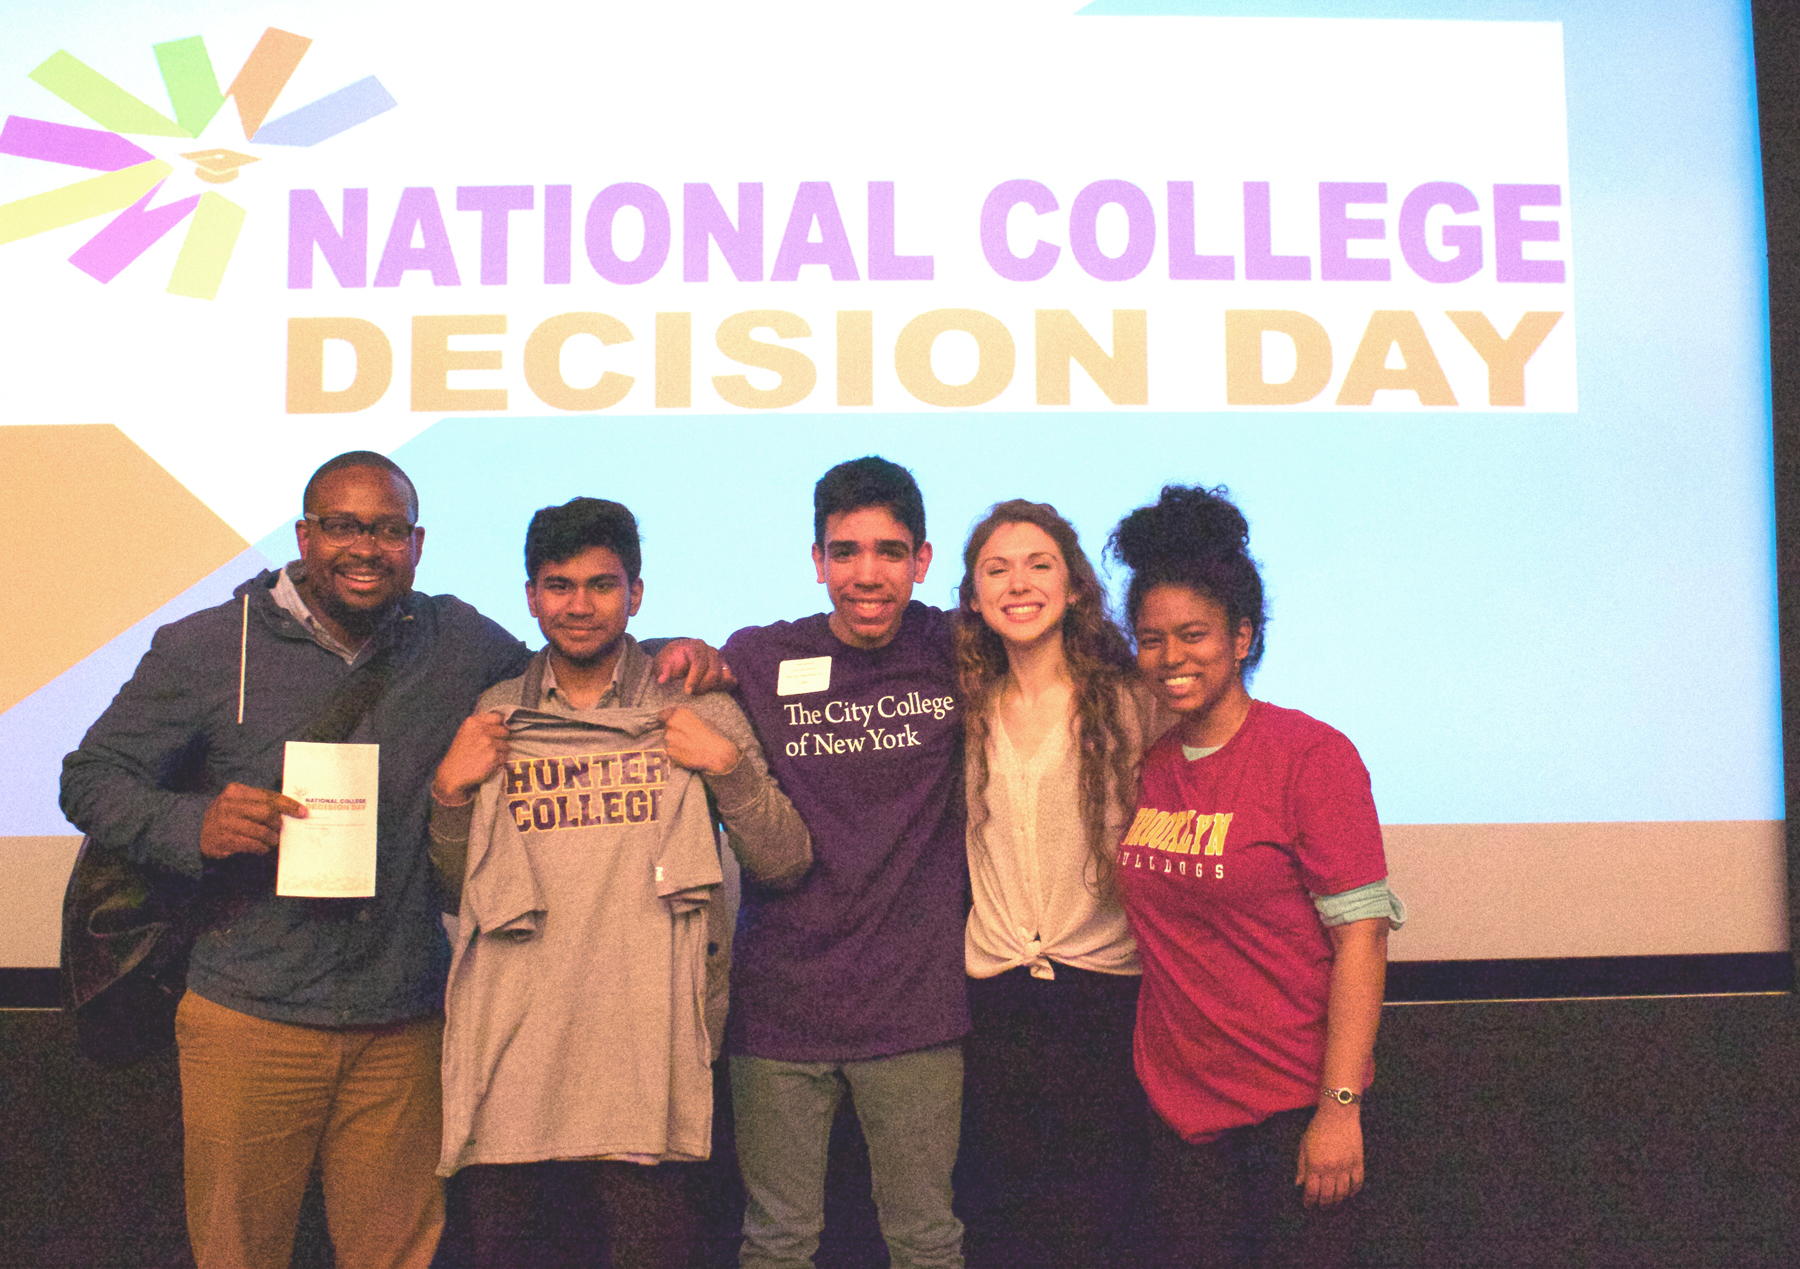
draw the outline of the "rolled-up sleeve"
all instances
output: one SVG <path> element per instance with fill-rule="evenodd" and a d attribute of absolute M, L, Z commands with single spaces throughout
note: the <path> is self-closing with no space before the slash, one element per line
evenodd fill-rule
<path fill-rule="evenodd" d="M 1364 919 L 1387 918 L 1392 929 L 1399 929 L 1407 920 L 1407 909 L 1400 897 L 1391 890 L 1388 881 L 1384 879 L 1334 895 L 1311 894 L 1311 898 L 1323 924 L 1328 927 L 1347 924 Z"/>

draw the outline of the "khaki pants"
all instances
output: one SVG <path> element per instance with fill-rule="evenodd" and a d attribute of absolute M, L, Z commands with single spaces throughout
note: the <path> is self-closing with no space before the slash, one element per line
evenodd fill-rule
<path fill-rule="evenodd" d="M 824 1225 L 824 1197 L 831 1125 L 842 1094 L 849 1091 L 867 1143 L 877 1216 L 893 1269 L 963 1269 L 962 1225 L 952 1212 L 952 1170 L 958 1151 L 963 1071 L 961 1043 L 862 1061 L 794 1063 L 734 1054 L 730 1061 L 737 1153 L 747 1195 L 740 1269 L 809 1269 Z"/>
<path fill-rule="evenodd" d="M 441 1183 L 435 1173 L 441 1143 L 441 1017 L 377 1027 L 326 1029 L 271 1023 L 187 993 L 175 1018 L 182 1088 L 188 1228 L 198 1269 L 287 1269 L 300 1205 L 315 1160 L 323 1173 L 328 1228 L 341 1269 L 428 1269 L 445 1218 Z"/>

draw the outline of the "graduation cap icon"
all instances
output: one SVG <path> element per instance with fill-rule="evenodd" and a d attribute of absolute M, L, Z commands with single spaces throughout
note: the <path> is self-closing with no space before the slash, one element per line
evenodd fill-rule
<path fill-rule="evenodd" d="M 200 179 L 212 183 L 224 183 L 236 179 L 240 166 L 258 161 L 257 157 L 222 148 L 185 153 L 180 156 L 196 163 L 196 174 Z"/>

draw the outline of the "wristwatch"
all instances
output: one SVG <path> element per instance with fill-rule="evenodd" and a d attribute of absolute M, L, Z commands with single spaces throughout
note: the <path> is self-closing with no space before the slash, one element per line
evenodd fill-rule
<path fill-rule="evenodd" d="M 1362 1103 L 1363 1095 L 1348 1087 L 1336 1088 L 1325 1087 L 1321 1091 L 1321 1099 L 1334 1101 L 1341 1105 L 1356 1105 Z"/>

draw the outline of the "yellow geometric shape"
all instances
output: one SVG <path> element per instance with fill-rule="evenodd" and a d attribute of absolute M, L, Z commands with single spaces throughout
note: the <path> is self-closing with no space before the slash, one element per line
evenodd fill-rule
<path fill-rule="evenodd" d="M 3 712 L 241 553 L 250 544 L 113 425 L 0 426 L 0 581 L 0 708 Z"/>
<path fill-rule="evenodd" d="M 168 176 L 173 169 L 160 159 L 138 164 L 0 205 L 0 243 L 7 243 L 128 207 Z"/>
<path fill-rule="evenodd" d="M 232 254 L 246 214 L 243 208 L 211 190 L 201 195 L 167 288 L 168 293 L 207 300 L 215 298 Z"/>
<path fill-rule="evenodd" d="M 110 131 L 159 136 L 184 137 L 190 135 L 185 129 L 63 50 L 59 50 L 29 74 L 31 78 Z"/>

